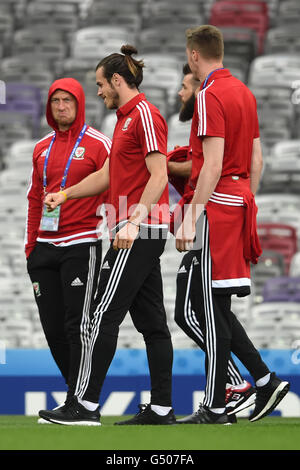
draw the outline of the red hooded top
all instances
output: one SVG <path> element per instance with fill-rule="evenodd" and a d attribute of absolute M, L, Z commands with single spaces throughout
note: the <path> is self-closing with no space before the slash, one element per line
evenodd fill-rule
<path fill-rule="evenodd" d="M 83 89 L 79 82 L 72 78 L 64 78 L 55 81 L 49 90 L 46 112 L 47 121 L 54 131 L 45 136 L 36 144 L 33 154 L 33 163 L 32 176 L 27 195 L 28 201 L 28 209 L 26 225 L 25 242 L 26 257 L 28 257 L 38 241 L 52 243 L 56 245 L 65 246 L 78 243 L 96 241 L 98 237 L 96 230 L 97 226 L 101 221 L 101 217 L 96 215 L 97 208 L 105 201 L 106 193 L 98 196 L 68 201 L 61 206 L 60 220 L 58 231 L 43 231 L 39 229 L 42 212 L 44 195 L 43 186 L 43 170 L 46 153 L 55 131 L 56 137 L 49 157 L 47 171 L 47 192 L 55 192 L 59 191 L 67 161 L 74 147 L 81 130 L 85 122 L 85 98 Z M 101 169 L 110 152 L 111 140 L 96 129 L 88 126 L 86 131 L 72 160 L 66 180 L 66 187 L 76 184 L 91 173 Z M 75 120 L 68 131 L 63 132 L 58 130 L 57 124 L 52 115 L 50 101 L 52 94 L 58 90 L 63 90 L 72 94 L 77 99 L 77 114 Z"/>

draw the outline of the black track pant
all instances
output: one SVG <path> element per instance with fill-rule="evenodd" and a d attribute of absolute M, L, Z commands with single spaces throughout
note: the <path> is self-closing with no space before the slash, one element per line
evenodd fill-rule
<path fill-rule="evenodd" d="M 67 384 L 74 364 L 76 364 L 81 356 L 82 343 L 81 336 L 81 327 L 84 317 L 88 316 L 91 301 L 95 293 L 98 281 L 97 276 L 101 265 L 102 243 L 100 241 L 93 243 L 83 243 L 66 247 L 59 247 L 46 243 L 38 243 L 28 258 L 27 265 L 28 272 L 34 288 L 35 298 L 38 308 L 41 322 L 50 350 Z"/>
<path fill-rule="evenodd" d="M 90 316 L 90 331 L 86 336 L 85 347 L 78 368 L 78 373 L 69 381 L 70 392 L 86 400 L 98 402 L 102 386 L 116 349 L 118 336 L 119 328 L 129 310 L 134 324 L 145 340 L 151 381 L 151 403 L 164 406 L 171 406 L 172 401 L 171 396 L 173 350 L 163 302 L 163 295 L 160 265 L 160 257 L 164 249 L 166 233 L 160 233 L 161 239 L 136 239 L 131 249 L 123 250 L 114 250 L 111 245 L 103 261 L 96 299 L 91 305 Z M 155 237 L 157 238 L 160 230 L 157 229 Z"/>
<path fill-rule="evenodd" d="M 200 264 L 201 270 L 201 290 L 199 295 L 203 298 L 204 314 L 201 318 L 201 328 L 204 334 L 206 350 L 206 383 L 205 396 L 203 404 L 209 407 L 218 407 L 220 408 L 225 406 L 225 390 L 227 378 L 227 369 L 230 352 L 234 353 L 251 374 L 255 381 L 269 373 L 269 370 L 238 320 L 231 310 L 231 298 L 232 292 L 229 294 L 227 289 L 212 288 L 211 267 L 211 261 L 208 224 L 206 217 L 204 217 L 203 240 L 203 248 L 197 252 L 197 258 Z"/>
<path fill-rule="evenodd" d="M 177 273 L 176 286 L 175 317 L 175 321 L 182 330 L 203 350 L 205 350 L 205 339 L 200 324 L 202 322 L 200 317 L 204 315 L 203 308 L 203 297 L 198 294 L 201 287 L 201 274 L 199 261 L 197 259 L 196 252 L 192 250 L 185 254 L 181 262 L 179 269 Z M 227 377 L 227 383 L 234 385 L 242 383 L 243 379 L 231 355 L 228 360 Z"/>

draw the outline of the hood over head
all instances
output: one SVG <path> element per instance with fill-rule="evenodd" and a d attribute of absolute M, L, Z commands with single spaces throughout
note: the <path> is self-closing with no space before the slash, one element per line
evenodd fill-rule
<path fill-rule="evenodd" d="M 47 103 L 46 110 L 46 116 L 48 124 L 56 131 L 58 131 L 58 126 L 52 115 L 51 108 L 50 99 L 54 92 L 58 90 L 62 90 L 70 93 L 76 98 L 77 102 L 77 114 L 75 119 L 73 123 L 70 128 L 71 132 L 79 132 L 83 126 L 85 122 L 85 96 L 84 91 L 80 83 L 76 80 L 72 78 L 64 78 L 54 81 L 49 90 Z"/>

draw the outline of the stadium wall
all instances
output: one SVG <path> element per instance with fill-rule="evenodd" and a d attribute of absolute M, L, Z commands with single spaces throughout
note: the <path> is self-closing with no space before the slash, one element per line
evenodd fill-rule
<path fill-rule="evenodd" d="M 0 352 L 0 415 L 36 415 L 40 409 L 51 408 L 64 401 L 66 388 L 63 380 L 48 350 L 14 349 Z M 104 385 L 101 397 L 101 415 L 112 415 L 135 414 L 139 403 L 149 403 L 149 392 L 150 386 L 147 359 L 145 351 L 138 349 L 120 349 L 116 353 Z M 177 415 L 188 414 L 197 409 L 204 393 L 205 382 L 204 369 L 204 353 L 200 350 L 181 350 L 174 350 L 173 381 L 173 406 Z M 274 370 L 283 379 L 291 382 L 291 390 L 273 414 L 285 417 L 300 417 L 300 348 L 293 350 L 264 350 L 260 351 L 264 360 L 272 371 Z M 244 367 L 236 360 L 245 379 L 252 381 Z M 249 409 L 240 413 L 238 417 L 246 417 L 251 413 Z"/>

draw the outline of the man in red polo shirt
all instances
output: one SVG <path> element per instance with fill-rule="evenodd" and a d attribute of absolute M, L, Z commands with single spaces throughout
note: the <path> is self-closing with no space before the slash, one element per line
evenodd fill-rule
<path fill-rule="evenodd" d="M 289 384 L 276 377 L 275 372 L 271 373 L 250 341 L 242 327 L 235 328 L 236 318 L 231 311 L 231 295 L 245 296 L 250 294 L 250 262 L 256 263 L 261 251 L 256 230 L 256 208 L 254 197 L 258 187 L 262 166 L 262 158 L 255 98 L 247 87 L 223 67 L 224 44 L 221 32 L 213 25 L 205 25 L 187 31 L 187 59 L 193 75 L 201 81 L 201 87 L 197 99 L 196 119 L 197 125 L 197 144 L 203 160 L 196 187 L 190 206 L 176 235 L 176 246 L 179 251 L 189 250 L 196 234 L 196 222 L 205 207 L 202 240 L 202 250 L 199 258 L 201 266 L 202 286 L 203 310 L 202 320 L 206 346 L 206 387 L 204 400 L 198 411 L 179 422 L 205 424 L 228 424 L 229 420 L 225 410 L 225 393 L 227 368 L 230 350 L 235 353 L 252 375 L 256 383 L 256 406 L 249 419 L 255 421 L 269 414 L 289 391 Z"/>
<path fill-rule="evenodd" d="M 184 64 L 183 71 L 184 75 L 181 88 L 178 94 L 182 104 L 179 114 L 179 121 L 185 121 L 192 120 L 191 132 L 188 146 L 176 148 L 168 154 L 168 162 L 169 180 L 183 197 L 177 207 L 191 199 L 197 184 L 197 180 L 203 163 L 203 155 L 202 150 L 198 144 L 199 137 L 197 136 L 198 126 L 198 116 L 194 111 L 197 96 L 201 83 L 193 77 L 189 64 Z M 205 347 L 204 339 L 199 320 L 203 310 L 203 304 L 202 297 L 199 293 L 199 286 L 201 286 L 201 273 L 199 267 L 199 250 L 195 246 L 184 255 L 177 272 L 176 281 L 175 322 L 203 351 Z M 244 380 L 231 355 L 228 361 L 228 375 L 226 389 L 226 410 L 229 415 L 239 412 L 253 404 L 255 400 L 255 390 L 250 383 Z M 176 156 L 177 152 L 181 157 L 183 161 L 177 163 Z M 238 319 L 235 323 L 235 328 L 239 327 Z M 186 159 L 182 158 L 184 152 Z M 172 230 L 172 222 L 170 225 Z"/>
<path fill-rule="evenodd" d="M 140 405 L 140 412 L 132 419 L 115 424 L 174 424 L 176 420 L 172 409 L 171 392 L 173 350 L 163 302 L 162 282 L 159 257 L 163 253 L 168 231 L 169 214 L 166 158 L 167 148 L 167 125 L 157 108 L 147 101 L 145 97 L 138 89 L 143 77 L 143 62 L 134 59 L 130 56 L 138 51 L 131 46 L 123 46 L 120 54 L 113 54 L 103 59 L 98 65 L 96 71 L 98 94 L 109 109 L 117 109 L 117 122 L 114 133 L 109 162 L 103 169 L 90 175 L 78 184 L 65 190 L 64 194 L 58 193 L 47 195 L 46 203 L 51 211 L 66 200 L 99 194 L 109 188 L 108 222 L 113 240 L 103 262 L 96 297 L 91 307 L 89 336 L 75 374 L 69 380 L 69 398 L 63 408 L 39 413 L 42 418 L 55 423 L 71 425 L 100 425 L 99 397 L 104 380 L 116 349 L 119 327 L 128 311 L 130 311 L 134 324 L 145 340 L 151 380 L 151 401 L 149 405 Z"/>

